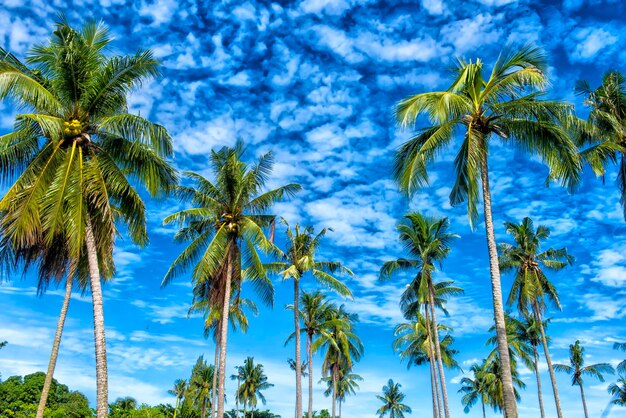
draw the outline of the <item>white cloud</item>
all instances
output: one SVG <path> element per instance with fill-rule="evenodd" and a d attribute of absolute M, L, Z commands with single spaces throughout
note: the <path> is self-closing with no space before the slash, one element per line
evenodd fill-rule
<path fill-rule="evenodd" d="M 444 40 L 452 44 L 455 48 L 457 54 L 461 54 L 476 49 L 479 45 L 482 47 L 489 44 L 494 43 L 501 39 L 502 31 L 498 26 L 502 19 L 502 15 L 493 15 L 486 13 L 480 13 L 471 18 L 459 20 L 448 24 L 441 29 L 441 34 Z"/>
<path fill-rule="evenodd" d="M 595 58 L 601 51 L 609 49 L 618 42 L 619 38 L 603 27 L 597 27 L 593 28 L 588 27 L 576 29 L 571 33 L 569 41 L 566 45 L 568 45 L 568 53 L 571 61 L 576 62 L 588 62 Z"/>

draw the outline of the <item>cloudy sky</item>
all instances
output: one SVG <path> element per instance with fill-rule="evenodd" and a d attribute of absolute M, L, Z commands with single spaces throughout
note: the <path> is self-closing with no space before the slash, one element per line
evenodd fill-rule
<path fill-rule="evenodd" d="M 163 78 L 147 83 L 132 96 L 132 109 L 165 125 L 174 136 L 176 167 L 207 173 L 208 151 L 242 138 L 248 144 L 248 159 L 272 149 L 276 157 L 273 185 L 298 182 L 305 187 L 296 199 L 275 206 L 275 212 L 293 222 L 332 228 L 321 255 L 342 261 L 357 273 L 348 283 L 356 297 L 345 304 L 362 319 L 357 329 L 365 344 L 365 356 L 354 370 L 365 378 L 357 395 L 349 398 L 343 409 L 345 418 L 374 417 L 378 404 L 375 396 L 390 377 L 401 383 L 416 417 L 430 412 L 428 368 L 407 369 L 391 349 L 393 327 L 402 320 L 397 303 L 404 281 L 398 280 L 381 285 L 376 280 L 381 262 L 403 255 L 396 239 L 395 223 L 409 209 L 450 217 L 452 230 L 461 236 L 438 279 L 454 279 L 466 292 L 451 302 L 445 323 L 453 327 L 463 369 L 486 356 L 491 307 L 488 265 L 483 227 L 470 231 L 464 207 L 451 208 L 447 200 L 452 183 L 452 150 L 432 166 L 432 186 L 408 202 L 399 194 L 389 174 L 393 150 L 411 134 L 396 128 L 391 117 L 394 103 L 410 94 L 446 87 L 449 66 L 456 57 L 480 57 L 490 64 L 505 44 L 537 43 L 548 51 L 550 59 L 551 96 L 574 102 L 580 115 L 586 111 L 572 90 L 577 79 L 586 79 L 596 86 L 603 72 L 624 63 L 626 35 L 619 19 L 626 11 L 621 1 L 579 0 L 549 1 L 512 0 L 420 1 L 310 0 L 293 2 L 245 1 L 40 1 L 4 0 L 0 6 L 0 45 L 22 58 L 31 45 L 47 40 L 59 11 L 78 27 L 87 18 L 104 20 L 115 36 L 112 53 L 132 53 L 138 48 L 151 48 L 162 62 Z M 552 229 L 550 246 L 566 246 L 576 258 L 576 265 L 552 277 L 562 297 L 563 311 L 550 312 L 553 360 L 566 362 L 568 345 L 579 338 L 587 349 L 587 362 L 618 362 L 624 355 L 610 349 L 614 341 L 626 341 L 626 291 L 626 230 L 611 169 L 604 183 L 587 172 L 579 190 L 573 196 L 558 187 L 544 188 L 546 167 L 516 151 L 494 143 L 490 162 L 497 238 L 507 240 L 501 223 L 529 216 Z M 185 378 L 199 354 L 212 359 L 213 341 L 202 339 L 202 319 L 186 317 L 191 294 L 188 278 L 181 278 L 163 290 L 159 286 L 164 273 L 181 248 L 171 242 L 174 230 L 161 224 L 163 218 L 181 205 L 174 201 L 148 202 L 151 245 L 142 251 L 120 238 L 115 254 L 119 276 L 104 288 L 111 398 L 129 395 L 145 403 L 174 402 L 167 392 L 176 378 Z M 0 372 L 6 377 L 45 369 L 64 289 L 52 290 L 38 298 L 31 278 L 18 278 L 0 285 L 0 339 L 10 342 L 0 353 Z M 294 347 L 283 345 L 292 325 L 290 313 L 283 308 L 291 296 L 291 283 L 276 282 L 275 308 L 263 308 L 246 335 L 236 334 L 229 339 L 229 371 L 250 355 L 263 364 L 274 387 L 267 392 L 268 408 L 288 418 L 293 412 L 293 376 L 285 364 Z M 55 377 L 95 400 L 93 344 L 89 295 L 73 297 Z M 607 410 L 606 382 L 589 381 L 586 390 L 591 416 L 618 417 L 623 412 Z M 583 417 L 578 388 L 570 386 L 566 375 L 558 378 L 566 418 Z M 520 417 L 538 417 L 534 377 L 528 370 L 522 371 L 527 388 L 522 394 Z M 462 372 L 447 371 L 453 416 L 464 416 L 457 389 Z M 0 104 L 0 133 L 10 130 L 16 110 L 7 102 Z M 543 365 L 544 398 L 548 417 L 556 417 Z M 328 408 L 331 402 L 316 388 L 315 409 Z M 506 295 L 512 278 L 503 278 Z M 480 417 L 479 407 L 466 416 Z"/>

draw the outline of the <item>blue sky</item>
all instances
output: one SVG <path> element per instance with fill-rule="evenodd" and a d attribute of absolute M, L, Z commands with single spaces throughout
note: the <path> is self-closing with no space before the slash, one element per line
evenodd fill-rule
<path fill-rule="evenodd" d="M 432 168 L 432 187 L 417 194 L 409 204 L 397 191 L 389 171 L 393 150 L 411 134 L 395 128 L 391 115 L 393 104 L 406 95 L 446 87 L 447 68 L 456 56 L 477 57 L 492 63 L 503 45 L 533 42 L 547 49 L 550 57 L 551 97 L 574 101 L 581 116 L 586 112 L 572 90 L 576 79 L 587 79 L 596 86 L 603 72 L 625 61 L 626 33 L 617 19 L 626 11 L 621 1 L 580 0 L 543 2 L 525 0 L 409 1 L 306 0 L 297 2 L 239 1 L 209 2 L 181 1 L 35 1 L 5 0 L 0 7 L 0 45 L 22 57 L 31 44 L 45 41 L 60 10 L 77 26 L 86 18 L 103 19 L 115 36 L 113 53 L 132 53 L 139 47 L 152 48 L 163 64 L 163 78 L 147 83 L 131 97 L 132 109 L 165 125 L 174 136 L 177 167 L 207 173 L 207 154 L 212 148 L 232 144 L 239 136 L 247 142 L 249 158 L 272 149 L 276 156 L 273 185 L 299 181 L 305 188 L 296 199 L 276 205 L 274 212 L 293 222 L 333 228 L 322 255 L 342 261 L 357 274 L 349 283 L 356 299 L 344 303 L 362 319 L 358 329 L 366 348 L 365 356 L 354 370 L 365 378 L 357 395 L 349 398 L 343 409 L 345 418 L 374 417 L 378 404 L 375 396 L 390 377 L 401 383 L 416 417 L 430 412 L 428 368 L 406 369 L 391 349 L 393 326 L 402 320 L 397 303 L 403 284 L 401 279 L 381 285 L 375 281 L 383 261 L 403 255 L 396 241 L 395 223 L 408 208 L 451 218 L 451 230 L 461 235 L 438 278 L 454 279 L 467 292 L 450 303 L 447 324 L 453 326 L 460 362 L 464 368 L 487 355 L 486 332 L 491 322 L 490 285 L 483 227 L 470 231 L 464 207 L 450 208 L 452 152 L 445 153 Z M 626 290 L 626 232 L 612 170 L 604 183 L 587 172 L 579 190 L 571 196 L 559 187 L 544 188 L 547 171 L 538 161 L 494 143 L 490 160 L 497 238 L 504 241 L 503 221 L 520 221 L 525 215 L 553 229 L 550 246 L 566 246 L 577 259 L 575 266 L 552 277 L 560 292 L 564 311 L 550 313 L 553 361 L 566 362 L 568 345 L 578 339 L 587 347 L 588 362 L 617 362 L 623 355 L 611 349 L 613 341 L 626 341 Z M 171 242 L 174 231 L 160 222 L 180 204 L 169 201 L 148 202 L 151 245 L 140 251 L 121 238 L 115 254 L 119 275 L 104 287 L 111 399 L 128 394 L 148 403 L 173 402 L 166 392 L 176 378 L 186 378 L 198 354 L 212 359 L 213 343 L 202 338 L 201 318 L 186 319 L 191 287 L 183 277 L 165 289 L 158 288 L 162 277 L 180 248 Z M 45 369 L 62 297 L 62 288 L 37 298 L 33 280 L 16 278 L 0 285 L 0 339 L 10 343 L 0 354 L 0 371 L 4 377 Z M 282 346 L 292 327 L 290 313 L 284 309 L 292 294 L 291 283 L 276 282 L 275 309 L 263 308 L 246 335 L 232 334 L 229 341 L 229 371 L 250 355 L 264 364 L 273 388 L 267 392 L 268 408 L 288 418 L 293 411 L 293 376 L 285 365 L 294 348 Z M 72 301 L 55 377 L 95 399 L 95 389 L 90 297 L 76 294 Z M 565 417 L 583 417 L 578 389 L 570 386 L 566 376 L 558 376 Z M 607 384 L 589 381 L 586 391 L 591 416 L 599 416 L 608 403 Z M 538 417 L 534 376 L 525 369 L 522 376 L 528 385 L 519 408 L 521 418 Z M 461 372 L 447 371 L 453 417 L 464 416 L 457 391 Z M 9 131 L 16 111 L 7 103 L 0 103 L 0 132 Z M 542 374 L 547 415 L 555 418 L 545 366 Z M 328 408 L 330 403 L 317 386 L 315 409 Z M 504 293 L 508 294 L 511 277 L 503 277 Z M 480 416 L 479 407 L 466 416 Z M 602 416 L 619 417 L 618 410 Z"/>

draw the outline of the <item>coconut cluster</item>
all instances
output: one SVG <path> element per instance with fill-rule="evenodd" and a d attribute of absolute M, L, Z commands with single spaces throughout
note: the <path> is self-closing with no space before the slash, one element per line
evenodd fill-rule
<path fill-rule="evenodd" d="M 82 131 L 83 127 L 80 121 L 76 119 L 72 119 L 72 120 L 64 122 L 64 133 L 69 136 L 75 136 L 79 135 Z"/>

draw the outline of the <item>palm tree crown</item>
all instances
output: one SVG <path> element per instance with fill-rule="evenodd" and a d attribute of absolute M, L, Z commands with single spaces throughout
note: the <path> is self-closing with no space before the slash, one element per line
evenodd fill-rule
<path fill-rule="evenodd" d="M 388 414 L 390 418 L 404 418 L 404 414 L 412 412 L 410 407 L 403 403 L 405 396 L 400 389 L 402 385 L 395 383 L 390 378 L 387 385 L 383 386 L 383 396 L 377 395 L 377 398 L 384 403 L 377 411 L 378 417 L 384 417 Z"/>

